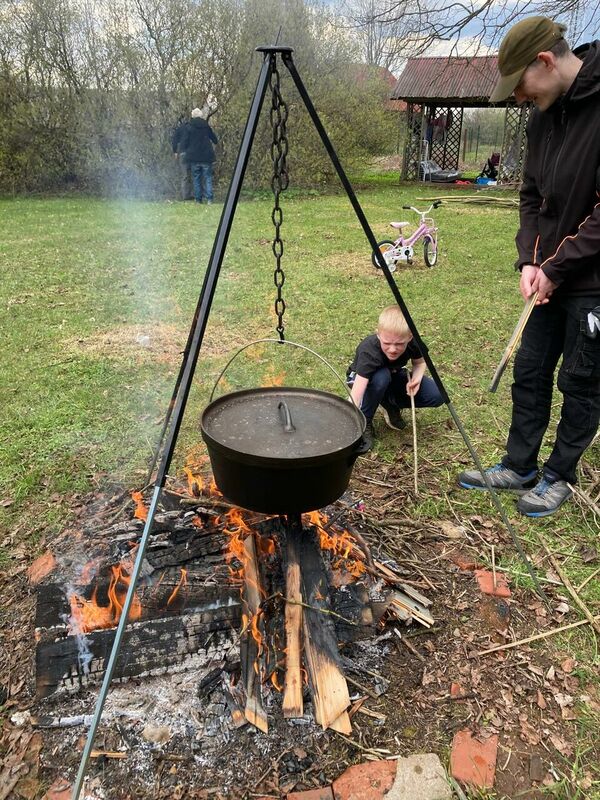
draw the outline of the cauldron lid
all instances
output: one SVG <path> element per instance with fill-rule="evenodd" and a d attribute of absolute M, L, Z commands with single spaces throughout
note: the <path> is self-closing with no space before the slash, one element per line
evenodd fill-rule
<path fill-rule="evenodd" d="M 364 431 L 365 419 L 353 404 L 331 393 L 312 389 L 288 387 L 267 387 L 240 391 L 223 395 L 208 405 L 202 414 L 201 425 L 203 437 L 235 452 L 261 457 L 293 460 L 327 455 L 354 446 Z M 285 412 L 282 403 L 289 409 L 293 430 L 285 431 Z"/>

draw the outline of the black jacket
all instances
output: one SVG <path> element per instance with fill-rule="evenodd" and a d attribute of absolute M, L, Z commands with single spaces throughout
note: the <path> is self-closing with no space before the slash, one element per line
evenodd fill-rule
<path fill-rule="evenodd" d="M 210 127 L 208 122 L 202 118 L 196 117 L 191 120 L 184 130 L 180 142 L 180 152 L 185 153 L 185 160 L 189 163 L 197 162 L 202 163 L 210 163 L 215 161 L 215 155 L 212 143 L 216 144 L 218 140 L 216 135 Z"/>
<path fill-rule="evenodd" d="M 520 196 L 520 228 L 516 237 L 518 256 L 517 266 L 539 264 L 550 280 L 559 285 L 562 294 L 577 295 L 600 294 L 600 134 L 600 42 L 596 41 L 573 51 L 584 63 L 570 89 L 545 112 L 533 109 L 527 127 L 528 145 L 524 175 Z"/>

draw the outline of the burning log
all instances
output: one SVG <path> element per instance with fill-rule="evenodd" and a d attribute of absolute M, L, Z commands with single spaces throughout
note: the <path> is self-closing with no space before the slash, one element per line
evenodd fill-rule
<path fill-rule="evenodd" d="M 347 730 L 349 723 L 346 712 L 350 704 L 350 699 L 347 684 L 339 666 L 339 659 L 336 634 L 328 604 L 328 582 L 320 555 L 319 547 L 312 532 L 305 530 L 302 537 L 300 559 L 302 566 L 302 593 L 306 600 L 303 617 L 304 643 L 307 669 L 312 690 L 316 721 L 324 728 L 336 726 L 336 729 Z"/>
<path fill-rule="evenodd" d="M 267 716 L 262 704 L 259 660 L 263 650 L 263 644 L 264 638 L 260 630 L 261 625 L 260 616 L 260 587 L 254 535 L 250 534 L 243 542 L 244 556 L 244 587 L 243 598 L 244 612 L 242 616 L 244 623 L 244 628 L 242 632 L 240 649 L 241 653 L 242 675 L 247 697 L 245 709 L 245 716 L 248 721 L 264 732 L 268 733 L 268 725 Z"/>
<path fill-rule="evenodd" d="M 121 679 L 151 674 L 161 674 L 180 665 L 201 666 L 213 659 L 222 661 L 233 644 L 232 630 L 240 624 L 240 604 L 228 600 L 223 604 L 212 604 L 181 616 L 131 623 L 124 635 L 122 649 L 115 668 L 115 677 Z M 36 651 L 36 691 L 39 698 L 47 697 L 59 689 L 77 689 L 101 681 L 116 633 L 114 629 L 94 631 L 85 635 L 71 636 L 55 641 L 38 643 Z"/>
<path fill-rule="evenodd" d="M 283 713 L 285 718 L 297 718 L 303 715 L 301 663 L 303 613 L 302 600 L 300 563 L 299 559 L 300 539 L 302 532 L 301 526 L 291 525 L 287 533 L 286 541 L 287 551 L 285 622 L 286 646 L 286 670 L 283 701 Z"/>

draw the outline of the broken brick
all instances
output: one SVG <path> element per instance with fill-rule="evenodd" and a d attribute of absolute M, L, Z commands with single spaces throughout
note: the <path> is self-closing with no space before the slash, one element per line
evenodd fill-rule
<path fill-rule="evenodd" d="M 70 783 L 64 779 L 59 777 L 53 783 L 49 788 L 47 792 L 43 797 L 42 800 L 71 800 L 72 794 L 72 788 Z"/>
<path fill-rule="evenodd" d="M 498 597 L 502 597 L 506 598 L 511 596 L 511 592 L 504 576 L 500 574 L 496 573 L 496 584 L 494 587 L 494 576 L 491 571 L 483 569 L 477 569 L 474 573 L 480 589 L 482 593 Z"/>
<path fill-rule="evenodd" d="M 459 697 L 464 693 L 460 684 L 456 682 L 452 682 L 450 688 L 450 696 L 453 697 Z"/>
<path fill-rule="evenodd" d="M 47 575 L 51 573 L 56 566 L 56 561 L 51 551 L 47 551 L 43 555 L 34 560 L 34 561 L 29 567 L 27 571 L 29 581 L 33 585 L 39 584 Z"/>
<path fill-rule="evenodd" d="M 290 793 L 287 794 L 287 800 L 333 800 L 333 795 L 331 786 L 328 786 L 315 789 Z"/>
<path fill-rule="evenodd" d="M 464 783 L 483 788 L 492 788 L 494 784 L 498 740 L 498 736 L 494 735 L 483 741 L 473 738 L 471 732 L 465 729 L 456 733 L 453 740 L 450 760 L 451 774 L 455 779 Z"/>
<path fill-rule="evenodd" d="M 379 760 L 363 763 L 349 767 L 332 785 L 334 800 L 382 800 L 393 784 L 395 778 L 397 766 L 394 761 Z"/>

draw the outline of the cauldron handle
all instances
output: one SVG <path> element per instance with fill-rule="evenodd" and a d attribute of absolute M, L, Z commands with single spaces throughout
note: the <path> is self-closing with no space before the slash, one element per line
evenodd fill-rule
<path fill-rule="evenodd" d="M 320 360 L 333 374 L 340 382 L 348 395 L 350 401 L 356 410 L 358 415 L 362 417 L 362 414 L 354 402 L 350 388 L 331 364 L 317 352 L 306 346 L 286 339 L 282 341 L 278 339 L 270 338 L 265 338 L 253 341 L 240 348 L 229 360 L 218 376 L 212 389 L 210 396 L 209 403 L 212 402 L 216 388 L 221 379 L 233 361 L 246 349 L 254 345 L 264 343 L 274 343 L 278 345 L 289 345 L 300 349 L 310 353 Z"/>
<path fill-rule="evenodd" d="M 278 408 L 280 412 L 281 422 L 282 420 L 284 431 L 287 433 L 293 433 L 296 429 L 292 422 L 291 415 L 288 405 L 283 401 L 279 401 Z"/>

